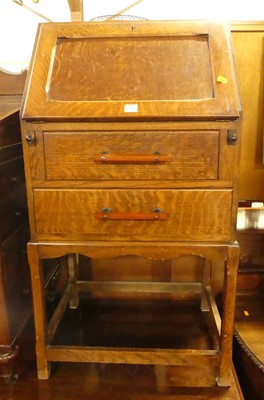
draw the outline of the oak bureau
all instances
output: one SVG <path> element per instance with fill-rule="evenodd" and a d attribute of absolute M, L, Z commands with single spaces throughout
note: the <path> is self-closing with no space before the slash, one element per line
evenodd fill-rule
<path fill-rule="evenodd" d="M 206 364 L 214 382 L 221 386 L 229 386 L 232 350 L 232 334 L 239 247 L 234 238 L 237 204 L 237 188 L 241 122 L 241 110 L 228 26 L 219 22 L 193 21 L 108 21 L 103 23 L 57 23 L 40 25 L 23 98 L 21 119 L 31 233 L 31 239 L 28 245 L 28 255 L 31 271 L 36 334 L 36 348 L 39 379 L 48 379 L 51 361 L 177 365 L 193 369 Z M 211 313 L 218 336 L 218 345 L 216 349 L 137 348 L 54 345 L 52 341 L 68 303 L 73 308 L 78 307 L 79 292 L 93 290 L 93 284 L 107 290 L 107 283 L 78 280 L 77 253 L 93 259 L 131 255 L 161 260 L 168 260 L 189 254 L 201 257 L 204 262 L 203 280 L 197 283 L 186 283 L 186 292 L 199 289 L 202 313 Z M 53 316 L 48 320 L 46 313 L 42 267 L 42 259 L 68 256 L 69 282 Z M 220 318 L 211 288 L 210 275 L 215 262 L 220 260 L 225 277 L 223 287 L 223 310 Z M 128 291 L 178 292 L 177 282 L 121 283 L 111 283 Z"/>

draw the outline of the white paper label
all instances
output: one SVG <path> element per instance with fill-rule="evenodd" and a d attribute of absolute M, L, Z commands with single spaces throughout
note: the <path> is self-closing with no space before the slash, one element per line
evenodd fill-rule
<path fill-rule="evenodd" d="M 124 107 L 124 112 L 138 112 L 138 104 L 125 104 Z"/>

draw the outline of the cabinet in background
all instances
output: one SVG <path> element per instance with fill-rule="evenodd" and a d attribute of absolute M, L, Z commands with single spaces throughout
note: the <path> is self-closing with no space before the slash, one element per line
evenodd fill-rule
<path fill-rule="evenodd" d="M 19 337 L 32 311 L 31 286 L 29 268 L 26 253 L 26 246 L 29 236 L 27 208 L 23 158 L 21 140 L 19 112 L 21 96 L 13 96 L 9 94 L 0 96 L 0 219 L 0 375 L 12 380 L 16 380 L 16 369 L 15 360 L 19 350 L 17 345 Z M 5 74 L 1 72 L 1 79 L 5 79 Z"/>

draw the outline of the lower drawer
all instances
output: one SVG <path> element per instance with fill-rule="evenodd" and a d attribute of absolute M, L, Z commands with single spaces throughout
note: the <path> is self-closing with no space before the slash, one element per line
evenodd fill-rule
<path fill-rule="evenodd" d="M 61 237 L 70 240 L 82 239 L 105 240 L 178 240 L 228 240 L 230 236 L 231 222 L 232 190 L 123 190 L 48 190 L 34 190 L 35 224 L 36 232 L 40 239 L 47 238 Z"/>

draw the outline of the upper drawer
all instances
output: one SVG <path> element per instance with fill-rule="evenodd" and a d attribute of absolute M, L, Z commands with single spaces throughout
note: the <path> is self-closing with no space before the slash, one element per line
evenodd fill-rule
<path fill-rule="evenodd" d="M 43 137 L 43 151 L 45 155 L 44 167 L 46 180 L 165 180 L 218 179 L 219 155 L 219 131 L 193 131 L 151 132 L 98 132 L 94 133 L 82 132 L 44 132 Z M 36 152 L 40 152 L 41 143 L 36 143 Z M 33 168 L 38 168 L 40 163 L 32 163 Z M 35 156 L 38 161 L 41 156 Z"/>

